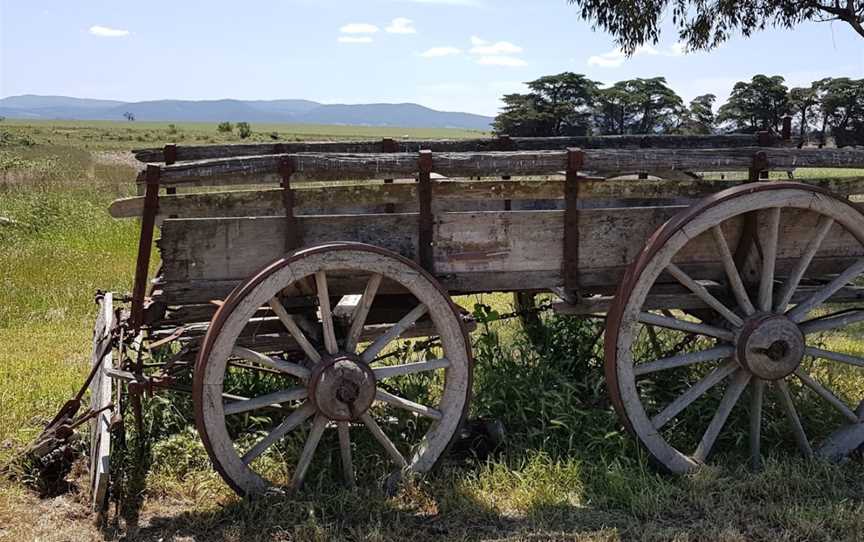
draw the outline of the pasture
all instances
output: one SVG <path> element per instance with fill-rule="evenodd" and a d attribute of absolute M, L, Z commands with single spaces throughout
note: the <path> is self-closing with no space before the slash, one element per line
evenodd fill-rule
<path fill-rule="evenodd" d="M 152 446 L 140 469 L 128 468 L 136 483 L 126 484 L 116 521 L 97 527 L 88 513 L 84 467 L 75 469 L 70 492 L 42 498 L 17 481 L 0 479 L 0 540 L 406 540 L 860 540 L 864 531 L 864 479 L 860 457 L 839 465 L 804 461 L 787 452 L 795 446 L 788 440 L 773 448 L 763 470 L 753 473 L 739 459 L 735 433 L 724 440 L 720 460 L 692 475 L 675 477 L 657 472 L 622 428 L 604 394 L 599 323 L 544 314 L 542 340 L 533 345 L 515 320 L 481 322 L 473 336 L 476 367 L 472 416 L 501 420 L 507 432 L 503 448 L 487 458 L 452 457 L 434 476 L 409 481 L 392 497 L 376 486 L 343 489 L 323 481 L 310 483 L 300 495 L 249 502 L 239 500 L 212 470 L 182 402 L 167 396 L 154 399 L 148 409 Z M 128 292 L 132 284 L 138 229 L 136 221 L 115 221 L 106 212 L 110 200 L 134 193 L 134 165 L 123 151 L 175 141 L 182 144 L 240 142 L 238 135 L 218 132 L 215 124 L 74 122 L 29 123 L 5 120 L 0 127 L 0 215 L 16 222 L 0 226 L 0 465 L 9 460 L 76 390 L 87 372 L 96 289 Z M 397 137 L 432 138 L 477 136 L 477 132 L 356 127 L 257 125 L 249 141 L 287 140 Z M 459 300 L 470 311 L 480 302 L 500 312 L 510 312 L 510 296 L 488 295 Z M 864 348 L 859 337 L 849 337 L 853 349 Z M 825 173 L 812 169 L 796 175 L 818 177 Z"/>

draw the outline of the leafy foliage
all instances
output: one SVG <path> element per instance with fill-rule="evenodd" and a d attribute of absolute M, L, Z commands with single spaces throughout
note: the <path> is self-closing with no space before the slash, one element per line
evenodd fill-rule
<path fill-rule="evenodd" d="M 658 42 L 665 13 L 671 10 L 673 23 L 680 39 L 690 50 L 709 49 L 716 47 L 738 32 L 747 37 L 770 26 L 790 29 L 806 21 L 842 21 L 848 24 L 864 38 L 864 0 L 849 0 L 842 2 L 827 0 L 717 0 L 710 2 L 699 0 L 664 0 L 648 1 L 626 0 L 567 0 L 578 8 L 581 18 L 592 22 L 594 28 L 599 28 L 613 35 L 625 53 L 632 54 L 639 46 Z"/>
<path fill-rule="evenodd" d="M 241 139 L 246 139 L 251 136 L 252 132 L 250 125 L 246 122 L 238 122 L 236 126 L 239 135 Z"/>
<path fill-rule="evenodd" d="M 779 131 L 782 127 L 782 118 L 789 110 L 789 101 L 788 90 L 782 76 L 768 76 L 759 74 L 753 77 L 750 82 L 739 82 L 735 84 L 728 100 L 719 110 L 717 119 L 718 123 L 727 123 L 733 131 L 746 132 L 754 132 L 760 130 L 770 130 Z"/>
<path fill-rule="evenodd" d="M 590 120 L 591 108 L 598 84 L 582 75 L 568 72 L 555 75 L 545 76 L 528 83 L 531 92 L 527 94 L 510 94 L 504 96 L 504 111 L 495 120 L 494 126 L 496 132 L 524 136 L 552 136 L 581 135 L 586 133 Z"/>
<path fill-rule="evenodd" d="M 219 133 L 229 133 L 233 131 L 233 126 L 231 122 L 226 121 L 218 124 L 217 129 Z"/>
<path fill-rule="evenodd" d="M 594 123 L 602 134 L 648 134 L 660 132 L 673 133 L 683 121 L 686 110 L 680 97 L 668 86 L 664 77 L 655 77 L 648 79 L 639 78 L 617 82 L 612 87 L 599 91 Z"/>

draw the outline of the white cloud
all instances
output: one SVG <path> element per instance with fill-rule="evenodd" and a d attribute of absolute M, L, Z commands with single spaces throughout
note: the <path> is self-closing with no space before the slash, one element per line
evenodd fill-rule
<path fill-rule="evenodd" d="M 421 57 L 428 58 L 432 58 L 449 56 L 461 54 L 462 51 L 455 47 L 445 46 L 443 47 L 433 47 L 427 50 L 420 54 Z"/>
<path fill-rule="evenodd" d="M 337 39 L 338 42 L 343 43 L 370 43 L 373 41 L 371 37 L 367 36 L 339 36 Z"/>
<path fill-rule="evenodd" d="M 522 48 L 510 42 L 506 41 L 491 42 L 475 35 L 471 35 L 470 40 L 472 47 L 468 52 L 474 56 L 478 64 L 494 66 L 519 67 L 528 65 L 525 60 L 514 55 L 522 53 Z"/>
<path fill-rule="evenodd" d="M 622 66 L 627 59 L 627 57 L 619 47 L 613 50 L 603 54 L 590 56 L 587 61 L 587 65 L 608 68 L 616 68 Z M 638 46 L 631 56 L 631 58 L 642 56 L 666 56 L 670 57 L 681 56 L 685 51 L 684 43 L 676 42 L 667 49 L 659 50 L 654 47 L 649 45 Z"/>
<path fill-rule="evenodd" d="M 522 52 L 523 48 L 506 41 L 500 41 L 493 44 L 483 43 L 476 43 L 474 37 L 472 37 L 472 43 L 475 46 L 469 51 L 473 54 L 480 55 L 498 55 L 517 54 Z"/>
<path fill-rule="evenodd" d="M 350 34 L 368 34 L 375 33 L 379 31 L 378 27 L 374 25 L 366 23 L 351 23 L 343 26 L 339 29 L 341 33 Z"/>
<path fill-rule="evenodd" d="M 526 66 L 527 62 L 521 58 L 501 55 L 493 55 L 489 56 L 483 56 L 478 58 L 477 62 L 482 65 L 504 66 L 509 67 L 519 67 Z"/>
<path fill-rule="evenodd" d="M 385 28 L 386 32 L 398 34 L 415 34 L 416 30 L 413 25 L 413 21 L 410 19 L 402 17 L 397 17 L 392 20 L 390 25 Z"/>
<path fill-rule="evenodd" d="M 127 30 L 117 29 L 103 26 L 95 25 L 90 27 L 89 32 L 90 34 L 101 37 L 126 37 L 131 33 Z"/>
<path fill-rule="evenodd" d="M 598 55 L 594 55 L 589 57 L 587 62 L 589 66 L 608 67 L 619 67 L 625 62 L 626 58 L 620 48 L 609 52 Z"/>

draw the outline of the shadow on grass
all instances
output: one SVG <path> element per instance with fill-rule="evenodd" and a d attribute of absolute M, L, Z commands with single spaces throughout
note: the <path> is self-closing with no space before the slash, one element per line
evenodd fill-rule
<path fill-rule="evenodd" d="M 864 480 L 860 475 L 861 461 L 840 466 L 791 460 L 769 461 L 764 471 L 753 474 L 742 468 L 706 468 L 692 476 L 673 477 L 660 475 L 641 463 L 597 465 L 575 459 L 552 459 L 541 453 L 512 462 L 489 462 L 471 469 L 451 465 L 435 476 L 406 482 L 397 496 L 388 498 L 379 488 L 335 489 L 320 488 L 294 497 L 270 497 L 253 501 L 232 498 L 223 503 L 203 502 L 188 510 L 189 504 L 148 502 L 139 524 L 126 527 L 124 540 L 154 541 L 180 539 L 229 541 L 238 540 L 408 540 L 415 542 L 446 540 L 619 540 L 777 540 L 856 540 L 864 530 Z M 178 505 L 188 509 L 175 514 Z M 105 531 L 110 538 L 119 532 Z"/>

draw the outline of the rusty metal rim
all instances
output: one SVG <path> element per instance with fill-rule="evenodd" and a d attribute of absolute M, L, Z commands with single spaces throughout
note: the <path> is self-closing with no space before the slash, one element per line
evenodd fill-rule
<path fill-rule="evenodd" d="M 473 385 L 473 358 L 469 335 L 460 314 L 449 293 L 434 277 L 415 262 L 397 253 L 372 245 L 353 242 L 336 242 L 323 244 L 301 249 L 272 262 L 233 290 L 214 314 L 195 363 L 192 390 L 193 402 L 197 431 L 214 467 L 223 479 L 237 494 L 245 497 L 253 496 L 234 483 L 222 467 L 208 437 L 204 426 L 203 397 L 203 379 L 198 376 L 202 374 L 212 347 L 226 320 L 243 298 L 252 290 L 274 273 L 287 266 L 308 256 L 343 250 L 359 250 L 394 259 L 410 267 L 426 279 L 447 299 L 455 319 L 459 322 L 466 348 L 468 367 L 468 380 L 466 400 L 461 414 L 460 425 L 467 414 L 470 405 Z M 460 433 L 457 429 L 439 458 L 438 463 Z"/>
<path fill-rule="evenodd" d="M 645 247 L 626 270 L 617 290 L 615 298 L 607 314 L 604 350 L 604 370 L 608 393 L 611 401 L 619 418 L 630 433 L 636 436 L 628 417 L 621 398 L 617 368 L 617 353 L 618 333 L 630 293 L 646 267 L 663 245 L 674 235 L 695 218 L 710 209 L 733 199 L 765 191 L 789 189 L 796 189 L 826 196 L 848 205 L 851 211 L 864 214 L 864 209 L 858 204 L 837 196 L 827 189 L 802 183 L 790 182 L 755 182 L 733 187 L 709 196 L 677 214 L 656 230 L 646 243 Z M 859 243 L 864 244 L 864 239 L 858 238 Z"/>

